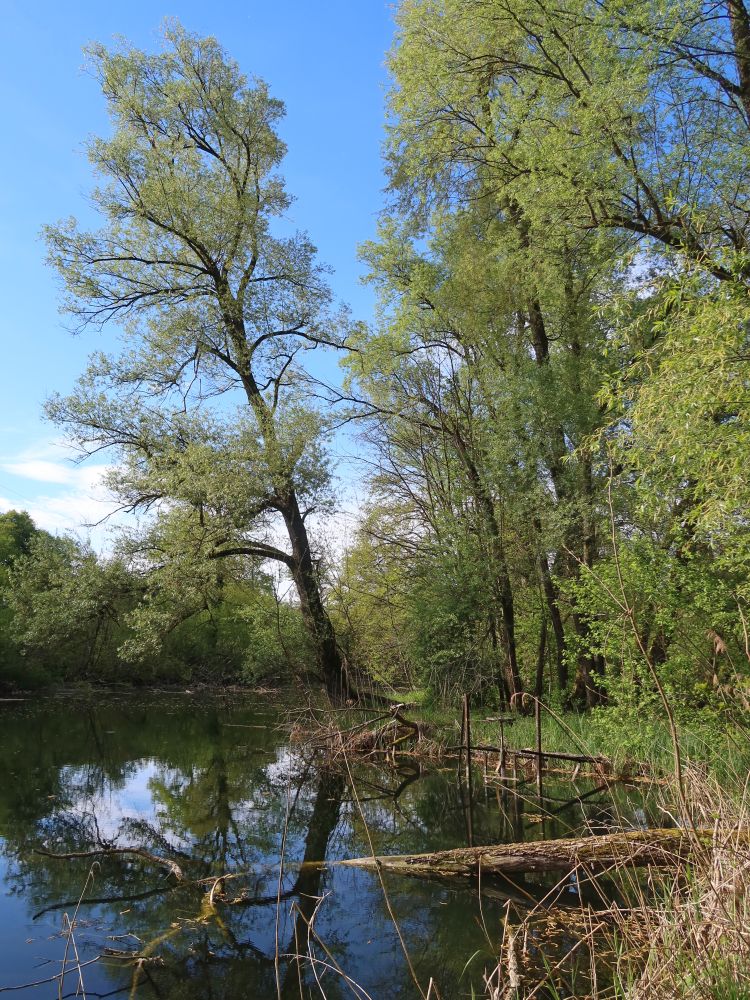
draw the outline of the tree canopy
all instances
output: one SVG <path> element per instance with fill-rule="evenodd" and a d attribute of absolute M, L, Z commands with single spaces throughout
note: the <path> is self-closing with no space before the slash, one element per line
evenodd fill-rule
<path fill-rule="evenodd" d="M 47 410 L 86 454 L 114 448 L 118 461 L 108 483 L 124 509 L 143 516 L 139 528 L 122 535 L 112 565 L 91 569 L 104 595 L 117 565 L 138 584 L 123 619 L 122 654 L 158 656 L 165 640 L 197 615 L 248 619 L 231 611 L 237 594 L 271 597 L 270 564 L 291 577 L 308 638 L 290 644 L 298 672 L 308 648 L 331 695 L 352 695 L 350 668 L 380 684 L 423 685 L 446 697 L 469 688 L 520 709 L 529 695 L 591 706 L 651 699 L 661 686 L 686 706 L 748 703 L 748 384 L 750 17 L 741 0 L 711 8 L 685 0 L 593 6 L 576 0 L 554 9 L 529 0 L 402 0 L 397 10 L 384 150 L 389 189 L 375 237 L 362 244 L 361 257 L 378 302 L 372 322 L 356 322 L 337 304 L 310 238 L 290 229 L 278 128 L 284 109 L 262 81 L 245 76 L 214 39 L 201 39 L 170 23 L 161 53 L 93 46 L 88 53 L 111 115 L 112 133 L 89 142 L 101 228 L 86 233 L 72 220 L 47 229 L 50 262 L 62 276 L 67 308 L 78 327 L 114 322 L 123 335 L 120 352 L 94 354 L 73 395 L 51 399 Z M 320 406 L 308 359 L 314 350 L 338 350 L 345 370 L 335 396 L 360 438 L 367 495 L 355 540 L 334 565 L 310 535 L 311 516 L 332 511 L 336 495 L 329 449 L 333 408 Z M 0 557 L 18 582 L 17 603 L 48 585 L 22 516 L 0 524 Z M 46 557 L 85 567 L 90 553 L 65 554 L 55 541 Z M 272 604 L 293 631 L 297 607 Z"/>
<path fill-rule="evenodd" d="M 153 56 L 127 47 L 112 51 L 96 45 L 88 51 L 111 115 L 112 135 L 89 143 L 89 155 L 100 182 L 93 196 L 103 222 L 101 230 L 83 233 L 74 220 L 46 229 L 50 263 L 60 272 L 67 292 L 66 307 L 81 325 L 117 322 L 124 331 L 123 351 L 116 356 L 95 355 L 72 397 L 52 399 L 47 410 L 85 453 L 114 447 L 120 464 L 108 483 L 129 512 L 160 512 L 139 542 L 141 556 L 159 566 L 164 560 L 226 561 L 226 572 L 244 572 L 243 561 L 279 561 L 293 578 L 328 690 L 346 693 L 348 685 L 334 633 L 323 603 L 317 560 L 307 534 L 306 517 L 329 500 L 329 474 L 323 441 L 326 420 L 306 400 L 305 353 L 318 347 L 341 347 L 347 326 L 346 313 L 333 307 L 325 272 L 307 235 L 289 232 L 281 217 L 291 203 L 278 170 L 285 149 L 275 130 L 284 110 L 261 80 L 248 81 L 213 39 L 199 39 L 172 23 L 165 30 L 166 51 Z"/>

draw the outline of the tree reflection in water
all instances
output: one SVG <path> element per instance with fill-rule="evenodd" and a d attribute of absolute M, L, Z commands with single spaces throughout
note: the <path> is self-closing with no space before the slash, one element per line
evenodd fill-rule
<path fill-rule="evenodd" d="M 0 986 L 40 979 L 35 964 L 60 961 L 64 945 L 58 936 L 63 912 L 72 913 L 89 869 L 91 859 L 55 860 L 33 853 L 39 847 L 60 853 L 133 844 L 177 863 L 185 875 L 182 883 L 142 857 L 104 854 L 80 911 L 76 937 L 83 961 L 102 953 L 105 947 L 149 956 L 136 975 L 134 996 L 168 998 L 277 998 L 277 976 L 283 998 L 319 996 L 309 954 L 310 924 L 315 916 L 311 950 L 320 962 L 338 966 L 375 997 L 415 994 L 377 879 L 367 873 L 315 863 L 371 852 L 363 818 L 378 853 L 410 853 L 460 845 L 466 835 L 462 803 L 452 773 L 421 772 L 413 765 L 402 772 L 354 763 L 352 772 L 361 809 L 355 807 L 347 775 L 288 747 L 278 709 L 237 699 L 145 698 L 0 706 L 4 736 L 0 749 L 0 832 L 6 892 L 0 899 Z M 500 940 L 506 899 L 540 896 L 546 889 L 542 881 L 495 888 L 480 911 L 473 889 L 400 880 L 387 885 L 408 949 L 423 983 L 435 975 L 445 996 L 471 990 Z M 522 796 L 485 794 L 480 785 L 474 804 L 474 839 L 486 843 L 540 836 L 540 830 L 526 821 Z M 132 992 L 133 965 L 111 957 L 85 969 L 89 997 Z M 561 835 L 610 801 L 604 791 L 562 810 L 545 822 L 546 836 Z M 319 965 L 328 998 L 354 995 L 340 975 Z M 285 830 L 285 866 L 279 882 L 279 862 Z M 477 953 L 473 967 L 461 976 L 466 957 Z M 14 997 L 39 996 L 37 991 L 18 991 Z"/>

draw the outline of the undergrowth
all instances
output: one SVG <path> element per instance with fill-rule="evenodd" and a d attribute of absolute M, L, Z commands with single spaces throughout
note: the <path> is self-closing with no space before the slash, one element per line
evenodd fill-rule
<path fill-rule="evenodd" d="M 584 713 L 556 711 L 544 706 L 542 716 L 542 744 L 543 750 L 605 757 L 611 760 L 615 774 L 649 772 L 657 776 L 673 773 L 673 753 L 671 736 L 667 722 L 652 711 L 642 713 L 637 706 L 600 708 Z M 693 766 L 716 778 L 729 791 L 736 783 L 737 774 L 750 772 L 750 728 L 738 717 L 729 719 L 716 712 L 707 712 L 703 715 L 686 716 L 677 722 L 680 743 L 684 756 Z M 430 703 L 420 691 L 413 691 L 403 696 L 410 708 L 406 715 L 431 727 L 435 741 L 445 746 L 456 745 L 460 735 L 460 711 L 458 707 Z M 499 746 L 499 725 L 495 718 L 510 715 L 476 705 L 471 711 L 472 745 Z M 506 747 L 515 749 L 534 748 L 536 739 L 534 717 L 529 715 L 515 715 L 511 724 L 505 726 Z"/>

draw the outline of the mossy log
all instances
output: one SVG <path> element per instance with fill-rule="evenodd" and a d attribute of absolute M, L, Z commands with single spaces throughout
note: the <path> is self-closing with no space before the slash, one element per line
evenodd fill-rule
<path fill-rule="evenodd" d="M 712 831 L 688 832 L 682 829 L 655 829 L 569 839 L 562 839 L 456 849 L 423 854 L 346 859 L 341 864 L 373 870 L 379 868 L 392 873 L 431 878 L 483 875 L 507 875 L 523 873 L 572 871 L 581 866 L 593 872 L 627 865 L 634 866 L 673 867 L 685 859 L 698 844 L 710 845 Z"/>

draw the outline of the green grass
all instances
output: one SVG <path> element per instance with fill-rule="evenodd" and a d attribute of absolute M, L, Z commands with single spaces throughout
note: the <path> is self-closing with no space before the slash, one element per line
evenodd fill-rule
<path fill-rule="evenodd" d="M 666 720 L 633 710 L 599 709 L 585 713 L 566 712 L 558 713 L 544 709 L 542 717 L 542 745 L 545 750 L 607 757 L 612 762 L 616 772 L 636 773 L 643 768 L 656 775 L 672 774 L 674 761 L 671 737 Z M 726 786 L 740 791 L 750 770 L 750 731 L 738 722 L 730 723 L 710 714 L 698 715 L 679 723 L 678 729 L 682 754 L 685 760 L 702 767 Z M 447 746 L 456 745 L 460 737 L 460 707 L 431 703 L 424 691 L 403 692 L 401 698 L 412 707 L 404 714 L 432 726 L 434 740 Z M 471 713 L 472 743 L 499 746 L 499 728 L 497 722 L 486 722 L 486 718 L 500 714 L 496 710 L 475 706 Z M 513 724 L 505 726 L 506 744 L 509 748 L 534 748 L 536 740 L 534 719 L 530 716 L 518 716 Z"/>

